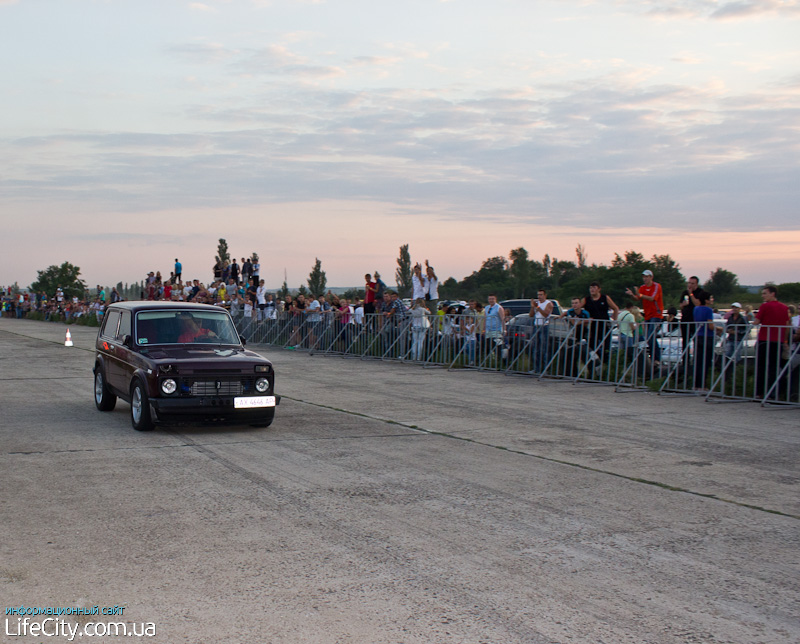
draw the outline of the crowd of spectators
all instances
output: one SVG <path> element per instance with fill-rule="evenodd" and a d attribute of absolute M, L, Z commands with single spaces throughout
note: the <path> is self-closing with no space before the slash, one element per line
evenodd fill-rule
<path fill-rule="evenodd" d="M 235 319 L 255 324 L 279 318 L 292 328 L 288 346 L 298 348 L 315 346 L 324 328 L 349 329 L 344 338 L 354 335 L 361 325 L 368 324 L 377 330 L 408 328 L 412 358 L 419 359 L 429 329 L 467 345 L 469 355 L 480 341 L 507 348 L 510 342 L 507 332 L 512 316 L 492 294 L 485 305 L 477 301 L 439 301 L 439 279 L 429 262 L 413 266 L 411 299 L 401 299 L 396 291 L 388 289 L 378 272 L 366 274 L 362 297 L 349 299 L 331 292 L 314 297 L 303 294 L 281 296 L 266 289 L 257 255 L 214 264 L 212 280 L 183 279 L 182 265 L 177 258 L 167 279 L 158 271 L 148 273 L 139 299 L 202 303 L 226 307 Z M 712 359 L 718 334 L 725 337 L 724 356 L 737 363 L 741 361 L 743 341 L 752 326 L 761 326 L 757 338 L 759 359 L 779 363 L 800 340 L 800 318 L 796 307 L 779 303 L 776 287 L 768 285 L 762 291 L 763 305 L 756 311 L 735 301 L 724 315 L 716 309 L 713 295 L 703 291 L 696 276 L 689 277 L 678 307 L 664 308 L 662 290 L 651 270 L 643 271 L 641 286 L 629 289 L 622 308 L 602 291 L 600 284 L 593 282 L 587 294 L 574 297 L 568 310 L 557 310 L 542 289 L 530 302 L 529 317 L 536 336 L 532 355 L 535 369 L 541 370 L 547 359 L 548 329 L 554 318 L 566 318 L 570 324 L 587 327 L 583 334 L 593 351 L 603 348 L 599 330 L 603 324 L 615 324 L 620 347 L 629 348 L 640 341 L 647 344 L 649 356 L 658 367 L 661 349 L 658 339 L 665 331 L 679 327 L 684 347 L 693 342 L 695 380 L 702 385 L 703 371 Z M 41 320 L 100 320 L 107 305 L 123 299 L 115 287 L 108 291 L 99 284 L 93 292 L 67 298 L 60 286 L 52 293 L 12 293 L 11 289 L 3 289 L 3 313 L 20 319 L 35 313 Z M 758 381 L 755 387 L 761 391 L 766 383 Z"/>

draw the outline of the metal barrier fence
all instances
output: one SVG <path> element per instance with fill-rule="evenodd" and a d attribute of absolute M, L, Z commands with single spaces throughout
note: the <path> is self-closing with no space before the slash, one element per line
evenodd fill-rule
<path fill-rule="evenodd" d="M 248 342 L 330 356 L 415 363 L 428 368 L 469 369 L 616 387 L 616 391 L 656 391 L 663 395 L 699 395 L 710 401 L 755 401 L 765 405 L 800 407 L 800 346 L 773 340 L 789 338 L 787 328 L 726 325 L 725 320 L 701 323 L 620 324 L 614 321 L 552 318 L 545 324 L 536 325 L 536 319 L 518 315 L 507 325 L 505 333 L 487 333 L 485 317 L 478 315 L 413 316 L 409 314 L 399 318 L 370 313 L 357 321 L 353 313 L 340 316 L 328 312 L 315 314 L 280 313 L 266 319 L 233 317 L 239 332 Z"/>

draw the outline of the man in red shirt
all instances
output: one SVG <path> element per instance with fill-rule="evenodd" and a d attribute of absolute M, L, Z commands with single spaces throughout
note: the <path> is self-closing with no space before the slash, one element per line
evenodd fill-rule
<path fill-rule="evenodd" d="M 625 291 L 630 296 L 640 301 L 642 305 L 645 323 L 646 338 L 650 347 L 651 356 L 654 362 L 660 362 L 661 354 L 660 346 L 657 341 L 657 336 L 663 322 L 663 290 L 660 284 L 655 282 L 653 272 L 649 269 L 642 272 L 644 284 L 638 288 L 634 286 L 633 292 L 630 288 Z"/>
<path fill-rule="evenodd" d="M 755 393 L 757 398 L 763 398 L 773 385 L 782 366 L 781 354 L 783 345 L 789 342 L 791 330 L 789 310 L 787 306 L 777 300 L 777 288 L 772 285 L 767 285 L 762 290 L 762 297 L 763 303 L 756 314 L 754 323 L 760 326 L 758 333 L 755 382 Z"/>

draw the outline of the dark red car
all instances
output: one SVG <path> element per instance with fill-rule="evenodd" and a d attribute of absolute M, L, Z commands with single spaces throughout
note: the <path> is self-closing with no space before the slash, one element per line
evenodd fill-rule
<path fill-rule="evenodd" d="M 245 348 L 227 311 L 215 306 L 177 302 L 125 302 L 109 305 L 97 336 L 94 374 L 94 394 L 97 408 L 103 412 L 114 409 L 118 396 L 131 404 L 131 419 L 134 430 L 151 430 L 155 422 L 218 421 L 229 423 L 246 423 L 267 428 L 272 423 L 276 406 L 281 398 L 274 393 L 274 370 L 269 360 Z"/>

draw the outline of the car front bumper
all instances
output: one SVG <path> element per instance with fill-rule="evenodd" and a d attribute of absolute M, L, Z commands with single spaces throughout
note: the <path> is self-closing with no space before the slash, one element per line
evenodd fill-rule
<path fill-rule="evenodd" d="M 234 396 L 215 396 L 160 398 L 151 398 L 150 402 L 154 420 L 161 422 L 176 422 L 198 420 L 224 420 L 228 422 L 241 422 L 246 423 L 255 422 L 273 417 L 275 408 L 280 402 L 281 396 L 273 394 L 264 394 L 275 396 L 275 406 L 250 408 L 234 408 Z"/>

